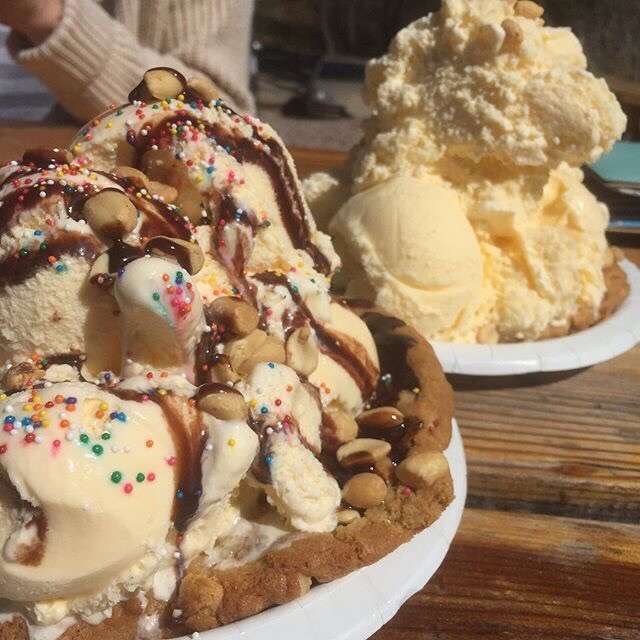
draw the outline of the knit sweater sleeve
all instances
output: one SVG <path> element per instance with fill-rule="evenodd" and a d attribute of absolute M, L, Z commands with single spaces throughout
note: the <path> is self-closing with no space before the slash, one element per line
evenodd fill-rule
<path fill-rule="evenodd" d="M 92 0 L 65 0 L 63 18 L 52 34 L 40 46 L 30 47 L 14 33 L 8 45 L 16 60 L 46 84 L 67 111 L 81 120 L 88 120 L 113 103 L 124 103 L 130 90 L 137 85 L 146 69 L 157 66 L 174 67 L 187 77 L 207 75 L 221 88 L 221 94 L 242 110 L 252 111 L 253 103 L 248 86 L 248 30 L 244 43 L 235 43 L 236 51 L 226 51 L 219 38 L 207 37 L 207 26 L 187 15 L 177 16 L 179 23 L 189 23 L 193 28 L 203 30 L 166 53 L 142 46 L 134 34 Z M 238 17 L 250 22 L 252 2 L 241 0 L 239 4 L 247 4 L 248 15 Z M 189 11 L 190 3 L 179 3 L 184 13 Z M 238 51 L 245 44 L 247 52 Z"/>

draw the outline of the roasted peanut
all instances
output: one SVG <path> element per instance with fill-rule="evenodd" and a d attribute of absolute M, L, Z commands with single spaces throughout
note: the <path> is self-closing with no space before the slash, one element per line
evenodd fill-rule
<path fill-rule="evenodd" d="M 318 365 L 319 357 L 319 351 L 315 337 L 309 326 L 305 325 L 293 331 L 287 340 L 285 348 L 287 365 L 302 375 L 307 376 L 311 375 Z"/>
<path fill-rule="evenodd" d="M 279 339 L 273 336 L 267 336 L 266 341 L 252 354 L 241 364 L 237 372 L 244 376 L 249 375 L 256 365 L 265 362 L 271 362 L 284 364 L 285 360 L 285 354 L 284 343 Z"/>
<path fill-rule="evenodd" d="M 185 215 L 196 225 L 202 218 L 202 197 L 199 191 L 192 182 L 185 164 L 166 150 L 150 150 L 143 155 L 141 164 L 144 171 L 151 181 L 156 181 L 175 189 L 177 194 L 174 203 L 180 210 L 181 215 Z"/>
<path fill-rule="evenodd" d="M 121 238 L 135 228 L 137 217 L 137 210 L 126 194 L 119 190 L 108 188 L 89 197 L 84 203 L 82 213 L 88 223 L 96 234 L 113 239 Z"/>
<path fill-rule="evenodd" d="M 361 509 L 365 509 L 377 506 L 383 502 L 386 496 L 387 491 L 387 487 L 383 479 L 377 475 L 372 473 L 361 473 L 355 475 L 347 481 L 342 491 L 342 497 L 351 506 Z"/>
<path fill-rule="evenodd" d="M 263 362 L 285 363 L 285 351 L 283 342 L 273 336 L 269 336 L 263 331 L 256 329 L 246 336 L 227 343 L 226 353 L 234 370 L 242 376 L 249 375 L 257 364 Z"/>
<path fill-rule="evenodd" d="M 218 89 L 212 81 L 207 78 L 201 77 L 196 77 L 188 80 L 188 87 L 196 93 L 206 102 L 214 101 L 220 97 Z"/>
<path fill-rule="evenodd" d="M 197 398 L 197 405 L 199 409 L 221 420 L 245 420 L 248 416 L 248 409 L 243 396 L 240 392 L 223 384 L 211 383 L 202 386 L 198 391 Z"/>
<path fill-rule="evenodd" d="M 371 465 L 388 455 L 391 449 L 391 445 L 387 442 L 382 440 L 366 438 L 358 438 L 343 445 L 337 450 L 336 455 L 337 459 L 341 466 L 345 467 L 349 467 L 366 464 Z"/>
<path fill-rule="evenodd" d="M 238 298 L 232 297 L 225 296 L 216 298 L 208 307 L 207 311 L 213 318 L 216 323 L 224 325 L 225 333 L 229 332 L 232 335 L 242 337 L 248 335 L 257 328 L 259 321 L 259 315 L 257 311 L 253 306 Z"/>
<path fill-rule="evenodd" d="M 142 83 L 149 97 L 158 100 L 162 100 L 178 96 L 184 90 L 185 84 L 185 78 L 175 70 L 160 67 L 151 69 L 145 72 Z"/>
<path fill-rule="evenodd" d="M 358 425 L 355 419 L 348 413 L 338 408 L 333 407 L 329 407 L 326 412 L 327 417 L 331 422 L 332 431 L 331 435 L 336 442 L 340 444 L 344 444 L 352 441 L 356 439 L 358 434 Z"/>
<path fill-rule="evenodd" d="M 448 475 L 449 471 L 449 466 L 446 458 L 440 451 L 433 451 L 429 452 L 423 452 L 410 455 L 396 467 L 396 474 L 399 480 L 405 484 L 413 488 L 425 487 L 433 485 L 436 481 Z"/>
<path fill-rule="evenodd" d="M 404 416 L 397 408 L 389 406 L 384 406 L 365 411 L 359 415 L 356 419 L 361 428 L 369 428 L 379 430 L 394 429 L 401 425 L 404 421 Z"/>
<path fill-rule="evenodd" d="M 127 166 L 120 166 L 116 168 L 115 174 L 117 177 L 129 180 L 138 188 L 149 188 L 149 179 L 143 172 L 133 167 Z"/>
<path fill-rule="evenodd" d="M 160 197 L 163 202 L 171 204 L 177 200 L 178 194 L 177 190 L 172 186 L 156 181 L 149 181 L 149 185 L 148 189 L 151 193 Z"/>

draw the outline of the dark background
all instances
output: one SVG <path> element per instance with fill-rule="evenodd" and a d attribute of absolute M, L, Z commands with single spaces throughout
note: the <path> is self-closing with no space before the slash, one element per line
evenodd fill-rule
<path fill-rule="evenodd" d="M 332 44 L 338 53 L 368 58 L 384 52 L 392 36 L 402 27 L 419 17 L 439 8 L 439 0 L 310 0 L 256 0 L 255 38 L 266 46 L 297 53 L 319 54 L 325 50 L 321 24 L 327 24 Z M 614 75 L 627 79 L 640 81 L 640 0 L 538 0 L 545 8 L 545 18 L 548 24 L 571 27 L 584 45 L 592 69 L 600 75 Z"/>

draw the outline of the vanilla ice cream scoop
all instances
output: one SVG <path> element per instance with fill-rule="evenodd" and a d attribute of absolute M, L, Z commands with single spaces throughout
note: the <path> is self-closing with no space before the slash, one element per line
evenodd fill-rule
<path fill-rule="evenodd" d="M 203 332 L 207 329 L 200 295 L 192 283 L 190 275 L 176 263 L 166 259 L 148 255 L 128 263 L 115 281 L 114 294 L 121 312 L 124 358 L 144 367 L 185 374 L 189 380 L 194 381 L 195 352 Z"/>
<path fill-rule="evenodd" d="M 625 129 L 626 117 L 604 80 L 590 74 L 581 45 L 570 30 L 544 25 L 543 9 L 534 3 L 497 0 L 444 0 L 440 11 L 415 21 L 397 34 L 385 55 L 368 63 L 365 94 L 372 115 L 364 124 L 363 136 L 341 174 L 312 176 L 304 183 L 314 211 L 336 237 L 336 246 L 344 259 L 344 279 L 349 295 L 371 298 L 390 313 L 397 314 L 429 338 L 461 342 L 505 342 L 535 339 L 572 330 L 575 318 L 598 320 L 606 289 L 603 270 L 611 264 L 605 234 L 608 212 L 585 189 L 579 165 L 593 161 L 610 149 Z"/>
<path fill-rule="evenodd" d="M 368 63 L 365 96 L 372 111 L 362 143 L 354 150 L 354 184 L 358 191 L 400 172 L 428 173 L 435 163 L 450 159 L 515 167 L 553 168 L 564 162 L 574 166 L 593 161 L 612 147 L 626 127 L 625 115 L 604 81 L 587 72 L 587 62 L 579 42 L 570 30 L 545 26 L 541 20 L 529 17 L 518 5 L 500 0 L 445 0 L 440 11 L 415 21 L 396 35 L 387 54 Z"/>
<path fill-rule="evenodd" d="M 176 451 L 168 424 L 161 409 L 155 403 L 123 400 L 88 383 L 62 383 L 47 388 L 28 390 L 12 395 L 1 404 L 0 461 L 0 597 L 26 603 L 55 599 L 70 599 L 131 581 L 133 567 L 140 565 L 151 571 L 157 569 L 167 551 L 166 537 L 170 526 L 175 493 L 174 462 Z M 135 578 L 140 584 L 146 576 L 136 574 Z"/>
<path fill-rule="evenodd" d="M 393 309 L 425 335 L 432 335 L 449 327 L 456 327 L 463 331 L 469 325 L 473 327 L 474 313 L 481 303 L 480 296 L 483 274 L 482 258 L 479 245 L 458 194 L 443 181 L 397 176 L 351 198 L 340 210 L 331 224 L 338 246 L 343 247 L 347 262 L 355 264 L 347 294 L 370 299 L 383 308 Z"/>
<path fill-rule="evenodd" d="M 143 246 L 149 236 L 169 234 L 184 242 L 190 238 L 192 227 L 176 214 L 175 206 L 164 202 L 145 188 L 139 191 L 130 179 L 92 170 L 86 166 L 70 162 L 70 153 L 57 150 L 40 149 L 26 152 L 21 162 L 11 162 L 0 169 L 0 338 L 0 360 L 18 362 L 35 355 L 50 360 L 84 357 L 84 368 L 94 376 L 103 370 L 119 371 L 121 353 L 117 304 L 100 280 L 96 283 L 91 278 L 93 267 L 99 257 L 118 248 L 133 252 Z"/>
<path fill-rule="evenodd" d="M 93 260 L 106 247 L 104 239 L 97 237 L 78 211 L 79 205 L 90 193 L 106 189 L 118 191 L 122 189 L 112 178 L 65 164 L 63 158 L 53 158 L 41 166 L 11 162 L 0 170 L 0 361 L 21 361 L 35 353 L 49 357 L 84 353 L 89 349 L 104 369 L 117 368 L 119 348 L 117 326 L 113 321 L 115 309 L 113 299 L 101 291 L 90 286 L 87 277 Z"/>
<path fill-rule="evenodd" d="M 171 184 L 178 192 L 176 203 L 195 225 L 210 220 L 223 222 L 219 233 L 226 243 L 214 245 L 216 256 L 227 269 L 234 287 L 243 290 L 242 272 L 246 263 L 252 271 L 264 270 L 283 258 L 294 265 L 300 262 L 327 276 L 339 263 L 327 236 L 319 232 L 300 192 L 300 186 L 291 157 L 277 134 L 267 125 L 254 118 L 236 114 L 220 100 L 207 100 L 185 85 L 183 93 L 160 102 L 142 103 L 131 94 L 131 104 L 109 111 L 95 119 L 80 131 L 70 147 L 79 160 L 106 171 L 113 171 L 117 165 L 135 165 L 153 179 Z"/>

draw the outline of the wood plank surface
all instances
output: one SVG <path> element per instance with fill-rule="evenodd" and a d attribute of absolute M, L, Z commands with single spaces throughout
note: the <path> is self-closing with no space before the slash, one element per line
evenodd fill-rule
<path fill-rule="evenodd" d="M 469 497 L 463 523 L 449 555 L 432 581 L 403 607 L 397 616 L 375 635 L 376 640 L 467 640 L 479 638 L 537 640 L 640 639 L 640 346 L 618 358 L 590 368 L 562 374 L 538 374 L 497 378 L 449 377 L 456 390 L 456 414 L 462 430 L 469 469 Z M 74 130 L 17 126 L 0 127 L 0 161 L 20 156 L 25 147 L 66 145 Z M 341 165 L 345 155 L 336 152 L 293 149 L 301 175 Z M 617 237 L 614 242 L 624 242 L 626 255 L 640 265 L 640 249 L 636 240 Z"/>
<path fill-rule="evenodd" d="M 426 587 L 407 602 L 394 619 L 373 636 L 373 640 L 466 640 L 479 638 L 495 640 L 638 640 L 640 636 L 640 545 L 640 526 L 593 522 L 567 518 L 467 509 L 460 528 L 444 564 Z"/>
<path fill-rule="evenodd" d="M 469 467 L 469 505 L 491 508 L 511 509 L 640 523 L 640 347 L 610 362 L 566 375 L 540 374 L 502 379 L 481 380 L 458 376 L 452 377 L 456 395 L 456 415 L 461 425 Z"/>

